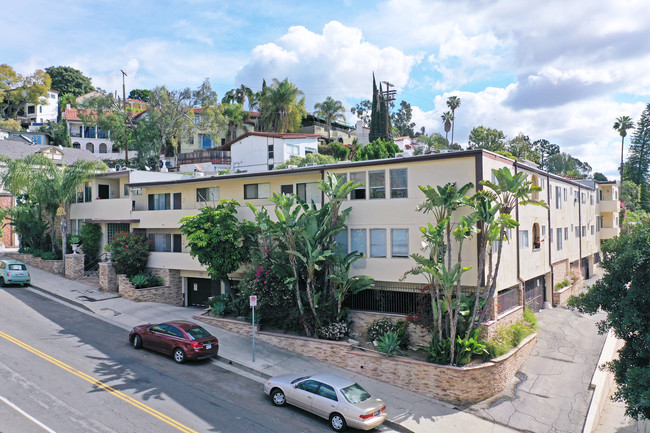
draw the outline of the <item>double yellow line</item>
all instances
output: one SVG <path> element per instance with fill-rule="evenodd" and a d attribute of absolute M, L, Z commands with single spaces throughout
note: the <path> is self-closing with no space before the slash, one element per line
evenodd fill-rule
<path fill-rule="evenodd" d="M 4 332 L 0 331 L 0 337 L 5 339 L 30 352 L 45 360 L 78 377 L 134 406 L 148 414 L 185 433 L 199 433 L 188 427 L 135 399 L 119 391 L 97 379 L 62 362 L 9 335 Z"/>

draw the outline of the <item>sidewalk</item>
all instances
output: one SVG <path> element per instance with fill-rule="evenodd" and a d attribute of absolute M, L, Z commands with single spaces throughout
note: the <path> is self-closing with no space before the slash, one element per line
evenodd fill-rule
<path fill-rule="evenodd" d="M 337 373 L 357 380 L 373 395 L 380 397 L 386 402 L 389 416 L 385 426 L 395 431 L 421 433 L 436 431 L 447 432 L 461 432 L 472 431 L 506 433 L 515 431 L 501 425 L 457 409 L 450 405 L 352 372 L 257 341 L 255 347 L 255 362 L 252 361 L 252 339 L 205 323 L 200 324 L 219 339 L 220 345 L 219 359 L 213 361 L 221 367 L 231 370 L 262 383 L 268 377 L 288 373 L 307 373 L 324 372 Z M 58 299 L 97 316 L 125 330 L 125 341 L 127 337 L 126 331 L 139 324 L 172 320 L 192 320 L 193 316 L 201 313 L 203 309 L 188 307 L 177 307 L 156 303 L 137 303 L 121 297 L 114 293 L 106 293 L 81 281 L 71 280 L 30 266 L 32 281 L 32 290 Z"/>

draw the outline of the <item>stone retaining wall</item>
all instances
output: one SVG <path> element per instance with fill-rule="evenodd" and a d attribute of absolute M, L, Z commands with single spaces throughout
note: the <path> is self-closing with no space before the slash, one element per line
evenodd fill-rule
<path fill-rule="evenodd" d="M 556 306 L 560 305 L 566 307 L 568 299 L 572 296 L 579 294 L 584 286 L 584 278 L 583 278 L 573 284 L 556 291 L 555 289 L 553 292 L 553 305 Z"/>
<path fill-rule="evenodd" d="M 182 289 L 174 288 L 167 286 L 163 286 L 147 288 L 136 289 L 125 274 L 117 274 L 118 286 L 118 291 L 120 295 L 128 299 L 138 302 L 152 302 L 163 303 L 176 306 L 182 306 L 183 304 Z"/>
<path fill-rule="evenodd" d="M 348 318 L 353 321 L 351 332 L 355 339 L 362 341 L 368 341 L 367 328 L 376 320 L 386 317 L 390 318 L 395 322 L 399 320 L 404 320 L 406 316 L 397 314 L 381 313 L 354 310 L 349 312 Z M 431 339 L 430 333 L 423 327 L 411 323 L 407 325 L 410 338 L 410 344 L 413 348 L 419 345 L 428 345 Z"/>
<path fill-rule="evenodd" d="M 66 254 L 65 267 L 65 277 L 72 279 L 83 279 L 84 275 L 84 254 Z"/>
<path fill-rule="evenodd" d="M 59 274 L 63 274 L 63 260 L 44 260 L 39 257 L 35 257 L 30 254 L 8 252 L 5 254 L 13 259 L 21 261 L 29 265 L 46 271 L 52 273 Z"/>
<path fill-rule="evenodd" d="M 100 289 L 107 292 L 118 292 L 118 285 L 117 276 L 113 264 L 109 261 L 104 262 L 99 262 L 99 281 Z"/>
<path fill-rule="evenodd" d="M 454 404 L 464 405 L 479 402 L 497 394 L 506 388 L 523 363 L 528 357 L 536 343 L 536 333 L 529 336 L 522 341 L 519 346 L 503 356 L 478 365 L 462 367 L 445 366 L 422 362 L 400 357 L 387 357 L 374 353 L 362 352 L 349 343 L 278 334 L 261 331 L 256 333 L 255 339 L 341 367 L 360 374 L 434 398 Z M 196 315 L 195 319 L 245 335 L 252 335 L 252 324 L 202 315 Z"/>

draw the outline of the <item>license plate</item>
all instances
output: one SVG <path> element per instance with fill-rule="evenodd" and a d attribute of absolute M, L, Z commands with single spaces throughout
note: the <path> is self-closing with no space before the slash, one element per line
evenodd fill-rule
<path fill-rule="evenodd" d="M 373 414 L 373 416 L 377 416 L 379 415 L 381 411 L 379 409 L 377 412 L 376 410 Z"/>
<path fill-rule="evenodd" d="M 22 277 L 23 275 L 23 273 L 21 272 L 16 272 L 15 275 L 17 277 Z"/>
<path fill-rule="evenodd" d="M 212 345 L 211 344 L 207 344 L 206 346 L 205 344 L 205 349 L 211 349 L 212 347 Z"/>

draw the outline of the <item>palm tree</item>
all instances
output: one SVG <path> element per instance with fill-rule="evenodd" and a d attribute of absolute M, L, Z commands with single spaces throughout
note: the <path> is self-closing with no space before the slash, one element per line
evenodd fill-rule
<path fill-rule="evenodd" d="M 452 139 L 451 144 L 453 145 L 454 141 L 454 137 L 455 117 L 455 110 L 461 105 L 461 101 L 459 97 L 455 96 L 450 96 L 447 101 L 447 105 L 451 111 L 452 117 Z"/>
<path fill-rule="evenodd" d="M 228 141 L 235 139 L 237 136 L 237 128 L 241 128 L 244 127 L 244 122 L 249 118 L 248 112 L 244 110 L 241 104 L 235 104 L 225 103 L 222 104 L 223 114 L 228 124 Z"/>
<path fill-rule="evenodd" d="M 629 116 L 622 116 L 617 118 L 613 126 L 613 127 L 620 135 L 622 140 L 621 143 L 621 156 L 620 175 L 620 179 L 621 185 L 623 181 L 624 161 L 624 140 L 627 134 L 627 130 L 634 128 L 634 124 Z"/>
<path fill-rule="evenodd" d="M 262 111 L 262 120 L 265 130 L 270 130 L 276 132 L 291 132 L 298 128 L 302 119 L 306 114 L 304 93 L 286 78 L 282 82 L 275 78 L 272 85 L 267 87 L 260 100 L 260 104 Z"/>
<path fill-rule="evenodd" d="M 314 104 L 315 115 L 326 119 L 328 131 L 328 141 L 332 140 L 331 139 L 331 125 L 332 121 L 345 120 L 344 114 L 345 110 L 343 105 L 341 101 L 335 100 L 329 96 L 322 102 Z"/>
<path fill-rule="evenodd" d="M 254 98 L 254 92 L 248 87 L 241 83 L 240 88 L 232 89 L 226 93 L 222 99 L 222 103 L 224 104 L 228 103 L 229 104 L 237 103 L 243 106 L 248 99 L 249 108 L 253 107 L 252 106 L 252 102 Z"/>
<path fill-rule="evenodd" d="M 447 144 L 449 145 L 448 134 L 451 128 L 452 123 L 454 119 L 454 117 L 452 113 L 448 111 L 444 113 L 441 117 L 442 121 L 443 121 L 445 133 L 446 133 L 445 138 L 447 140 Z M 452 141 L 453 139 L 453 134 L 452 136 Z"/>

